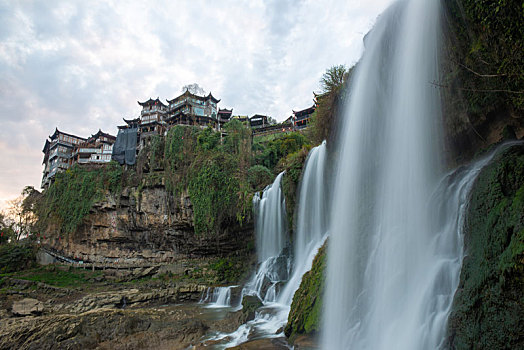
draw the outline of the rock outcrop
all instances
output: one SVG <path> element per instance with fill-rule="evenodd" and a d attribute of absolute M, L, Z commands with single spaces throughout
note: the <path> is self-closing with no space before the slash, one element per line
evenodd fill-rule
<path fill-rule="evenodd" d="M 44 308 L 43 304 L 39 301 L 35 299 L 29 298 L 24 298 L 13 303 L 11 313 L 16 316 L 21 316 L 38 315 L 43 312 Z"/>
<path fill-rule="evenodd" d="M 319 250 L 312 264 L 311 270 L 304 274 L 300 287 L 295 293 L 288 318 L 288 322 L 284 330 L 287 337 L 293 342 L 298 336 L 303 335 L 315 336 L 320 330 L 322 306 L 322 300 L 324 292 L 327 246 L 326 242 Z"/>
<path fill-rule="evenodd" d="M 449 348 L 454 349 L 524 349 L 524 173 L 524 145 L 511 147 L 495 158 L 491 164 L 481 171 L 472 192 L 467 217 L 465 236 L 466 257 L 463 263 L 459 287 L 456 294 L 449 322 Z"/>
<path fill-rule="evenodd" d="M 96 202 L 82 224 L 75 232 L 60 236 L 56 227 L 48 226 L 41 243 L 71 258 L 86 262 L 124 264 L 138 264 L 144 262 L 168 262 L 181 257 L 238 254 L 246 250 L 253 238 L 253 224 L 247 223 L 242 226 L 234 225 L 223 229 L 221 233 L 204 236 L 196 235 L 194 231 L 194 217 L 192 204 L 186 192 L 175 198 L 161 183 L 144 188 L 134 187 L 125 187 L 118 198 L 108 192 L 103 200 Z"/>

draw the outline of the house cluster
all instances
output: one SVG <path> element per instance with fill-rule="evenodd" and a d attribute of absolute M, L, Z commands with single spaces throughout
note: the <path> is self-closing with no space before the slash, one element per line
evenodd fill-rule
<path fill-rule="evenodd" d="M 190 125 L 202 127 L 210 127 L 220 132 L 226 122 L 237 119 L 250 127 L 255 135 L 260 135 L 298 130 L 306 128 L 315 109 L 315 105 L 309 108 L 299 111 L 293 111 L 293 115 L 280 124 L 271 123 L 269 117 L 257 114 L 251 117 L 243 116 L 232 116 L 233 109 L 221 109 L 217 107 L 220 100 L 215 98 L 210 92 L 207 96 L 199 96 L 187 90 L 183 94 L 164 103 L 159 99 L 150 99 L 144 102 L 137 102 L 142 108 L 140 115 L 133 119 L 123 119 L 125 124 L 118 126 L 118 133 L 117 137 L 100 131 L 86 138 L 66 133 L 56 129 L 45 143 L 43 150 L 44 156 L 43 163 L 44 167 L 41 187 L 46 189 L 53 180 L 56 173 L 69 168 L 75 164 L 103 164 L 115 160 L 122 164 L 133 165 L 139 150 L 147 143 L 149 138 L 155 135 L 165 135 L 170 128 L 175 125 Z"/>

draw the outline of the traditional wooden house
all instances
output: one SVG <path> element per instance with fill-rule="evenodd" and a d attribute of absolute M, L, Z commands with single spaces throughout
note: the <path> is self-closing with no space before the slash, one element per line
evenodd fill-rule
<path fill-rule="evenodd" d="M 111 158 L 113 146 L 116 140 L 115 136 L 105 133 L 100 130 L 95 134 L 91 135 L 87 140 L 75 146 L 73 153 L 73 163 L 84 164 L 99 164 L 111 162 Z"/>
<path fill-rule="evenodd" d="M 43 163 L 44 167 L 41 185 L 42 188 L 47 188 L 54 179 L 57 172 L 70 168 L 73 163 L 73 151 L 76 146 L 86 141 L 87 139 L 60 131 L 56 128 L 54 133 L 46 141 L 43 149 L 44 157 Z"/>
<path fill-rule="evenodd" d="M 168 104 L 168 109 L 166 121 L 168 127 L 175 125 L 192 125 L 204 127 L 205 126 L 216 128 L 218 123 L 217 116 L 217 105 L 220 100 L 215 98 L 210 92 L 207 96 L 198 96 L 186 90 L 183 94 L 171 100 L 167 100 Z"/>
<path fill-rule="evenodd" d="M 263 115 L 262 115 L 257 114 L 250 118 L 249 119 L 250 125 L 252 129 L 263 128 L 269 125 L 268 121 L 268 117 Z"/>
<path fill-rule="evenodd" d="M 293 109 L 293 121 L 294 129 L 296 130 L 300 130 L 308 127 L 310 123 L 310 119 L 316 108 L 316 105 L 314 105 L 310 107 L 299 111 L 294 111 Z"/>
<path fill-rule="evenodd" d="M 230 110 L 226 109 L 219 109 L 218 112 L 218 126 L 221 130 L 225 123 L 229 122 L 232 116 L 232 113 L 233 109 L 231 108 Z"/>

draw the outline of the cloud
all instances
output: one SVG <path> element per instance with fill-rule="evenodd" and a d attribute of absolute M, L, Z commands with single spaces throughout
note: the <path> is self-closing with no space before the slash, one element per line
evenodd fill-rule
<path fill-rule="evenodd" d="M 70 2 L 62 1 L 17 1 L 0 0 L 0 136 L 0 152 L 5 155 L 0 173 L 0 199 L 10 198 L 19 194 L 24 185 L 40 186 L 42 147 L 46 138 L 57 126 L 62 130 L 85 137 L 100 129 L 114 134 L 123 117 L 136 117 L 141 110 L 135 101 L 159 97 L 164 100 L 176 97 L 183 85 L 196 82 L 221 100 L 220 107 L 234 108 L 234 114 L 252 115 L 256 113 L 266 114 L 283 121 L 292 111 L 312 105 L 312 92 L 318 89 L 318 82 L 325 69 L 336 64 L 354 65 L 362 51 L 361 40 L 378 15 L 392 0 L 355 1 L 333 0 L 258 0 L 250 1 L 230 0 L 211 2 L 202 0 L 169 2 L 109 1 Z"/>

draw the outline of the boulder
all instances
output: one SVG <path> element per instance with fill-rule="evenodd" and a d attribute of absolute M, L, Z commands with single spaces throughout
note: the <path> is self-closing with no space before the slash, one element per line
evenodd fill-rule
<path fill-rule="evenodd" d="M 29 298 L 25 298 L 21 300 L 14 301 L 12 307 L 12 313 L 17 316 L 39 315 L 43 312 L 44 308 L 43 303 L 35 299 Z"/>

